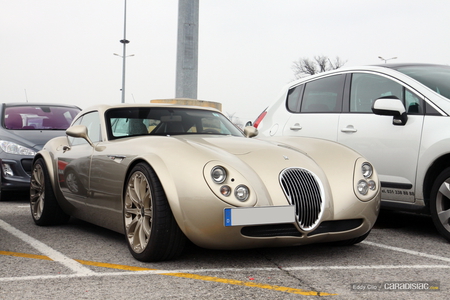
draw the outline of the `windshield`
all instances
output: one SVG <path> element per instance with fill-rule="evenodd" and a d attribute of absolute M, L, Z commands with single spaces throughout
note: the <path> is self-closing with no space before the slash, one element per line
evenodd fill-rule
<path fill-rule="evenodd" d="M 396 68 L 396 70 L 405 74 L 411 77 L 420 82 L 434 91 L 439 94 L 449 99 L 450 99 L 450 66 L 430 65 L 413 65 L 411 66 L 405 66 Z"/>
<path fill-rule="evenodd" d="M 4 112 L 2 125 L 7 129 L 14 130 L 64 130 L 68 128 L 75 116 L 79 113 L 80 109 L 76 107 L 53 106 L 49 105 L 29 105 L 31 106 L 22 105 L 20 106 L 6 106 Z"/>
<path fill-rule="evenodd" d="M 131 107 L 127 108 L 119 108 L 111 109 L 106 112 L 106 122 L 111 127 L 107 129 L 111 139 L 129 136 L 144 135 L 169 135 L 192 134 L 207 134 L 224 135 L 243 136 L 242 132 L 221 113 L 213 111 L 198 109 L 181 108 L 141 107 Z"/>

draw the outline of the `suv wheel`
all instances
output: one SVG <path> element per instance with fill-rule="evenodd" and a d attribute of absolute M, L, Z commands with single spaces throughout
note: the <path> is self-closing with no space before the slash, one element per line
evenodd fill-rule
<path fill-rule="evenodd" d="M 450 241 L 450 168 L 447 168 L 439 175 L 435 181 L 431 191 L 430 202 L 430 210 L 432 219 L 436 227 L 440 234 Z"/>

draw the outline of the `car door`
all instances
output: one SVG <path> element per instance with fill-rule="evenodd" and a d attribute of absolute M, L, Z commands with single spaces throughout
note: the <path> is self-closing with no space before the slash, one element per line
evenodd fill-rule
<path fill-rule="evenodd" d="M 382 199 L 403 202 L 414 202 L 414 195 L 415 181 L 419 150 L 424 119 L 424 106 L 423 97 L 410 91 L 397 81 L 377 74 L 363 73 L 353 73 L 351 80 L 351 88 L 348 99 L 344 100 L 344 108 L 345 112 L 341 114 L 338 127 L 338 142 L 347 146 L 357 151 L 372 162 L 379 175 L 382 188 Z M 393 125 L 393 116 L 385 116 L 375 115 L 371 110 L 374 100 L 386 96 L 399 98 L 404 103 L 408 118 L 405 125 Z"/>
<path fill-rule="evenodd" d="M 80 208 L 85 206 L 89 190 L 90 163 L 93 151 L 93 147 L 83 138 L 79 138 L 69 137 L 69 143 L 70 147 L 58 155 L 58 169 L 60 188 L 65 198 L 75 206 Z M 73 125 L 85 125 L 88 129 L 90 137 L 94 141 L 98 141 L 98 139 L 95 128 L 98 123 L 98 112 L 91 112 L 86 114 L 85 114 L 76 120 Z"/>
<path fill-rule="evenodd" d="M 339 121 L 339 117 L 342 107 L 342 101 L 346 74 L 340 74 L 322 78 L 291 88 L 288 93 L 286 106 L 290 114 L 289 118 L 285 124 L 282 135 L 287 136 L 299 136 L 316 137 L 336 141 L 337 139 L 337 130 Z"/>

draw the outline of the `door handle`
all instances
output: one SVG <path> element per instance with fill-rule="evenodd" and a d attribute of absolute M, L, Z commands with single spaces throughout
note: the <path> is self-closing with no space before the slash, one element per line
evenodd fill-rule
<path fill-rule="evenodd" d="M 341 132 L 345 132 L 350 133 L 357 132 L 357 128 L 356 130 L 353 125 L 348 125 L 348 126 L 342 129 L 341 128 Z"/>
<path fill-rule="evenodd" d="M 290 127 L 290 130 L 297 131 L 302 129 L 302 128 L 299 123 L 295 123 L 294 125 Z"/>

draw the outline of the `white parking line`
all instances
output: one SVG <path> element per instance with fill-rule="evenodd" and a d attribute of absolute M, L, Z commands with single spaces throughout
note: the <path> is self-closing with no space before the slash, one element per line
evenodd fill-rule
<path fill-rule="evenodd" d="M 386 249 L 399 252 L 406 253 L 412 255 L 424 257 L 437 260 L 448 262 L 450 262 L 450 258 L 428 254 L 421 252 L 406 249 L 392 246 L 366 241 L 361 242 L 368 245 Z"/>
<path fill-rule="evenodd" d="M 20 239 L 29 244 L 44 255 L 47 256 L 54 261 L 58 262 L 62 264 L 77 274 L 83 276 L 87 276 L 96 273 L 88 268 L 84 267 L 83 265 L 72 259 L 55 250 L 41 242 L 24 233 L 7 223 L 0 219 L 0 227 Z"/>

